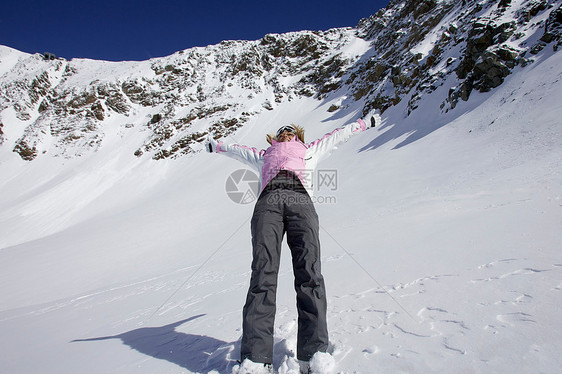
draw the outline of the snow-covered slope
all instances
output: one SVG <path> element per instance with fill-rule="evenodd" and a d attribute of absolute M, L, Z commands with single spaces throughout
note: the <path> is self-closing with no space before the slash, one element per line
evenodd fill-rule
<path fill-rule="evenodd" d="M 405 98 L 383 109 L 381 126 L 350 139 L 319 165 L 322 171 L 337 177 L 337 185 L 319 185 L 314 198 L 320 216 L 323 266 L 329 296 L 328 320 L 337 373 L 453 373 L 558 372 L 561 364 L 562 218 L 562 55 L 548 43 L 525 64 L 516 64 L 500 85 L 480 93 L 478 79 L 473 79 L 470 96 L 442 106 L 452 89 L 467 82 L 453 72 L 438 75 L 439 84 L 413 99 L 414 91 L 404 92 Z M 174 106 L 173 112 L 148 126 L 159 109 L 187 98 L 176 89 L 130 92 L 161 92 L 161 104 L 140 105 L 126 96 L 127 112 L 109 111 L 106 106 L 116 76 L 123 77 L 118 86 L 143 75 L 156 62 L 118 63 L 55 60 L 39 72 L 53 85 L 81 93 L 91 74 L 108 87 L 107 95 L 95 94 L 105 113 L 102 121 L 95 119 L 95 103 L 88 99 L 62 117 L 71 126 L 56 134 L 39 119 L 56 114 L 54 108 L 39 112 L 40 103 L 29 96 L 27 110 L 6 98 L 25 82 L 34 87 L 33 59 L 41 59 L 2 47 L 0 51 L 1 69 L 4 78 L 18 69 L 25 79 L 3 80 L 0 158 L 0 348 L 0 371 L 8 373 L 230 373 L 236 371 L 243 304 L 248 284 L 251 258 L 249 224 L 253 204 L 235 204 L 224 190 L 228 175 L 245 166 L 222 156 L 203 152 L 198 141 L 189 142 L 191 151 L 181 157 L 147 157 L 147 148 L 160 126 L 194 114 L 193 131 L 202 133 L 229 116 L 208 112 L 199 118 L 194 108 L 212 108 L 206 101 Z M 343 76 L 349 79 L 356 71 L 355 81 L 318 96 L 296 94 L 307 85 L 319 93 L 330 81 L 293 81 L 293 73 L 279 74 L 280 86 L 295 88 L 278 101 L 265 85 L 251 97 L 235 82 L 231 96 L 211 96 L 216 108 L 232 101 L 249 111 L 245 121 L 223 140 L 266 148 L 265 134 L 286 123 L 304 124 L 308 141 L 363 115 L 381 92 L 367 82 L 364 68 L 379 51 L 349 30 L 334 30 L 345 42 L 341 48 L 356 59 Z M 296 313 L 289 252 L 285 249 L 280 273 L 274 368 L 280 373 L 295 373 Z M 30 163 L 11 150 L 21 136 L 36 140 L 37 155 Z M 547 7 L 532 15 L 541 19 L 520 38 L 534 38 L 554 10 Z M 362 21 L 361 32 L 377 46 L 375 18 Z M 163 150 L 188 133 L 180 128 L 161 145 Z M 77 131 L 87 135 L 63 145 L 58 140 Z M 430 39 L 421 39 L 414 48 L 425 57 Z M 406 2 L 393 2 L 385 12 L 387 16 L 405 7 Z M 461 58 L 460 46 L 450 44 L 444 51 Z M 510 14 L 530 2 L 512 0 Z M 483 3 L 479 15 L 489 15 L 496 9 Z M 80 131 L 84 118 L 94 124 L 91 130 Z M 187 53 L 214 56 L 209 50 L 198 49 Z M 376 90 L 357 100 L 353 92 Z M 161 75 L 174 74 L 164 66 Z M 297 40 L 299 35 L 277 37 Z M 268 97 L 272 107 L 262 107 Z"/>

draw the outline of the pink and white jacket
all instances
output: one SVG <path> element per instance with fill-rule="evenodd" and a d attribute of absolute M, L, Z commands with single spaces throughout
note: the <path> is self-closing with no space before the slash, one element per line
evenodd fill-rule
<path fill-rule="evenodd" d="M 260 175 L 260 193 L 275 176 L 282 170 L 289 170 L 297 175 L 310 196 L 313 196 L 313 173 L 320 159 L 329 153 L 336 145 L 345 141 L 353 135 L 366 130 L 366 124 L 360 119 L 355 122 L 337 129 L 310 143 L 304 144 L 295 135 L 290 142 L 278 142 L 272 139 L 272 145 L 264 151 L 236 144 L 224 144 L 220 141 L 216 148 L 216 152 L 231 157 L 244 163 L 256 170 Z"/>

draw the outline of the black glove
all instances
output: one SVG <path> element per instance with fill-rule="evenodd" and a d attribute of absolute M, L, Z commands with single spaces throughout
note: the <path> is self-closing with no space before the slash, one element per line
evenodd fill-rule
<path fill-rule="evenodd" d="M 376 126 L 381 124 L 381 118 L 379 114 L 377 113 L 371 117 L 369 121 L 370 123 L 370 127 L 374 128 Z"/>
<path fill-rule="evenodd" d="M 212 135 L 209 134 L 204 144 L 207 152 L 212 153 L 216 152 L 218 143 L 212 136 Z"/>

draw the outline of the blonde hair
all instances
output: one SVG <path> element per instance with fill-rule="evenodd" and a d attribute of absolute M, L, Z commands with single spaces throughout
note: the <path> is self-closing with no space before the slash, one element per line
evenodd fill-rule
<path fill-rule="evenodd" d="M 299 140 L 303 143 L 304 143 L 304 128 L 300 126 L 292 124 L 291 124 L 296 130 L 296 135 Z M 277 138 L 276 136 L 271 134 L 267 134 L 266 137 L 267 142 L 270 144 L 272 144 L 272 140 L 276 140 L 277 142 Z"/>

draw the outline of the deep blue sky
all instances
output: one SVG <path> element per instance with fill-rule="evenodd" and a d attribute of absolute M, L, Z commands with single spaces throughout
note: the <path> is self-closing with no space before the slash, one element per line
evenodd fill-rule
<path fill-rule="evenodd" d="M 306 30 L 325 30 L 336 27 L 356 26 L 360 19 L 371 15 L 388 4 L 388 0 L 294 0 L 262 1 L 254 0 L 226 1 L 204 0 L 112 0 L 4 0 L 0 10 L 0 43 L 27 53 L 50 52 L 67 59 L 76 58 L 88 58 L 114 61 L 131 60 L 146 60 L 153 57 L 166 56 L 186 48 L 216 44 L 223 40 L 257 40 L 267 34 Z"/>

